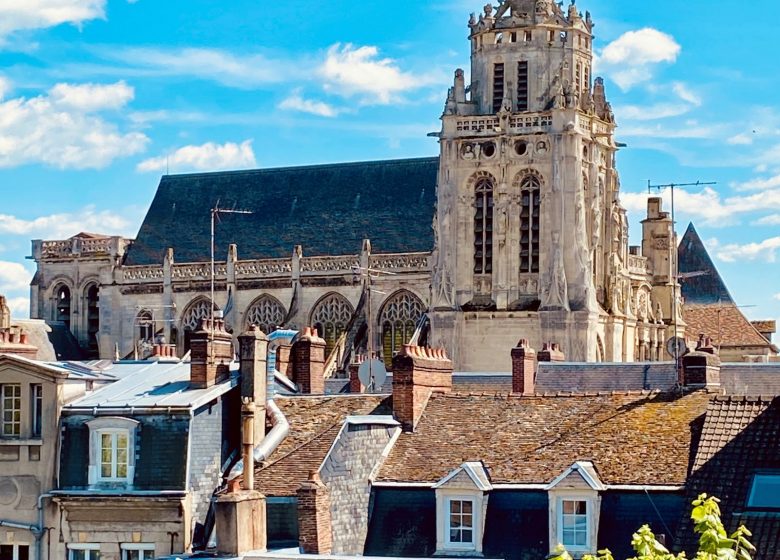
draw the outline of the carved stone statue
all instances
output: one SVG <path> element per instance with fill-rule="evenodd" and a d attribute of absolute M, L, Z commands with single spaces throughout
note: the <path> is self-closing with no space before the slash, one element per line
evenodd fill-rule
<path fill-rule="evenodd" d="M 542 309 L 558 309 L 570 311 L 568 296 L 568 289 L 566 277 L 564 260 L 559 233 L 555 232 L 552 237 L 554 250 L 549 269 L 547 281 L 547 285 L 544 290 L 544 297 L 542 303 Z"/>

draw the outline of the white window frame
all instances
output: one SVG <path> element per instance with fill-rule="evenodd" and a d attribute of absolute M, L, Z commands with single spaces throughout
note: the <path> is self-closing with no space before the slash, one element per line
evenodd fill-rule
<path fill-rule="evenodd" d="M 444 541 L 447 549 L 452 550 L 476 550 L 476 539 L 477 529 L 476 525 L 477 513 L 477 504 L 474 496 L 449 496 L 445 498 L 444 517 Z M 452 529 L 451 520 L 452 513 L 451 506 L 453 502 L 470 503 L 472 511 L 471 515 L 472 519 L 470 528 L 471 532 L 471 542 L 455 541 L 451 541 L 451 533 Z"/>
<path fill-rule="evenodd" d="M 87 551 L 90 553 L 86 555 L 85 560 L 99 560 L 100 556 L 100 544 L 96 543 L 73 543 L 67 545 L 68 553 L 68 560 L 73 560 L 72 551 L 78 550 L 83 551 Z M 93 552 L 98 552 L 97 558 L 95 558 Z"/>
<path fill-rule="evenodd" d="M 780 508 L 780 503 L 776 506 L 756 505 L 753 503 L 757 493 L 758 488 L 757 483 L 760 479 L 774 479 L 780 484 L 780 473 L 775 473 L 769 472 L 761 473 L 759 472 L 754 474 L 751 481 L 750 494 L 749 492 L 747 503 L 747 508 L 751 510 L 770 511 L 774 511 Z"/>
<path fill-rule="evenodd" d="M 549 548 L 552 553 L 558 545 L 563 544 L 563 501 L 581 501 L 586 503 L 587 521 L 587 537 L 585 546 L 566 546 L 567 551 L 577 557 L 587 553 L 595 553 L 597 546 L 598 530 L 600 513 L 601 499 L 597 491 L 582 490 L 578 491 L 566 490 L 549 490 L 550 516 L 550 537 Z"/>
<path fill-rule="evenodd" d="M 484 520 L 488 501 L 488 494 L 476 489 L 453 488 L 449 489 L 445 487 L 436 489 L 437 517 L 437 554 L 456 553 L 468 553 L 481 554 L 483 546 Z M 450 505 L 451 501 L 472 501 L 472 542 L 468 543 L 450 542 Z"/>
<path fill-rule="evenodd" d="M 97 477 L 99 482 L 127 482 L 129 475 L 130 434 L 128 429 L 105 429 L 97 431 L 99 445 L 98 449 L 99 457 L 98 472 Z M 103 454 L 104 448 L 103 443 L 103 439 L 106 435 L 110 437 L 111 463 L 111 475 L 107 476 L 103 475 L 103 465 L 104 467 Z M 126 445 L 125 452 L 126 458 L 124 463 L 125 471 L 125 476 L 118 476 L 120 464 L 118 457 L 120 449 L 119 440 L 123 435 Z"/>
<path fill-rule="evenodd" d="M 22 385 L 18 383 L 9 383 L 0 385 L 0 438 L 17 439 L 21 438 L 22 418 Z M 17 400 L 18 404 L 18 408 L 14 407 L 9 410 L 18 414 L 18 420 L 14 420 L 6 421 L 5 417 L 7 412 L 6 403 L 7 398 L 13 400 Z M 6 390 L 10 388 L 16 388 L 17 396 L 6 397 Z M 6 434 L 6 426 L 10 425 L 13 432 L 16 425 L 16 433 Z"/>
<path fill-rule="evenodd" d="M 121 560 L 127 560 L 127 552 L 129 551 L 152 552 L 152 557 L 153 559 L 156 555 L 155 543 L 124 543 L 120 545 L 121 553 Z"/>
<path fill-rule="evenodd" d="M 19 547 L 23 546 L 28 548 L 28 559 L 31 560 L 33 559 L 33 553 L 32 548 L 30 544 L 25 542 L 15 542 L 13 543 L 0 543 L 0 545 L 5 546 L 11 546 L 13 549 L 12 560 L 19 560 Z"/>
<path fill-rule="evenodd" d="M 591 504 L 589 500 L 580 498 L 570 497 L 558 497 L 558 516 L 559 520 L 558 527 L 558 533 L 559 541 L 568 550 L 575 552 L 587 552 L 591 547 Z M 586 513 L 584 514 L 585 520 L 585 545 L 579 545 L 572 543 L 565 543 L 564 538 L 565 524 L 564 522 L 567 515 L 580 518 L 581 514 L 566 514 L 564 510 L 564 504 L 567 502 L 576 504 L 581 503 L 585 504 Z M 575 528 L 575 535 L 577 531 Z"/>
<path fill-rule="evenodd" d="M 133 484 L 135 471 L 135 451 L 136 433 L 139 422 L 133 419 L 117 417 L 106 417 L 91 420 L 87 422 L 90 432 L 90 446 L 88 476 L 88 482 L 90 486 L 123 484 L 129 486 Z M 119 434 L 125 434 L 127 438 L 127 477 L 116 477 L 116 447 L 113 448 L 112 465 L 112 477 L 102 477 L 102 438 L 103 434 L 110 434 L 115 437 Z"/>

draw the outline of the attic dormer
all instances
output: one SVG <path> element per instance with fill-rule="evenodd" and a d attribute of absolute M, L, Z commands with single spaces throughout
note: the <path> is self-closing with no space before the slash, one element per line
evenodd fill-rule
<path fill-rule="evenodd" d="M 436 494 L 437 512 L 437 554 L 442 555 L 464 554 L 477 555 L 482 554 L 484 529 L 489 493 L 493 489 L 488 471 L 482 462 L 466 462 L 452 471 L 433 486 Z"/>

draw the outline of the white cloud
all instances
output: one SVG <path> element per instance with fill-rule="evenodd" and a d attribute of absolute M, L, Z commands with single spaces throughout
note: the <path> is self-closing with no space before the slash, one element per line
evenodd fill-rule
<path fill-rule="evenodd" d="M 439 81 L 431 75 L 416 75 L 402 71 L 393 59 L 380 57 L 378 48 L 374 46 L 357 47 L 349 44 L 336 44 L 329 48 L 325 61 L 320 68 L 319 73 L 325 79 L 325 90 L 348 97 L 359 96 L 363 104 L 388 104 L 399 99 L 400 94 L 427 86 Z"/>
<path fill-rule="evenodd" d="M 779 293 L 773 296 L 774 299 L 780 301 L 780 293 Z"/>
<path fill-rule="evenodd" d="M 753 222 L 754 225 L 763 226 L 773 226 L 775 225 L 780 226 L 780 214 L 775 214 L 773 215 L 765 216 Z"/>
<path fill-rule="evenodd" d="M 682 100 L 696 107 L 701 106 L 702 100 L 700 96 L 694 92 L 685 84 L 681 82 L 675 82 L 672 87 L 673 92 Z"/>
<path fill-rule="evenodd" d="M 116 125 L 104 119 L 98 112 L 107 109 L 121 109 L 133 98 L 133 91 L 123 82 L 108 85 L 87 84 L 83 85 L 57 84 L 46 94 L 31 98 L 15 98 L 0 102 L 0 168 L 39 163 L 65 169 L 104 168 L 117 158 L 136 154 L 144 150 L 149 138 L 138 132 L 121 132 Z"/>
<path fill-rule="evenodd" d="M 52 239 L 66 239 L 82 231 L 103 233 L 109 235 L 123 235 L 128 236 L 133 234 L 130 228 L 137 227 L 136 219 L 142 216 L 125 216 L 109 211 L 99 211 L 93 206 L 88 206 L 75 213 L 60 213 L 28 219 L 21 218 L 12 215 L 0 214 L 0 233 L 7 235 L 14 235 L 29 238 Z"/>
<path fill-rule="evenodd" d="M 599 55 L 597 60 L 598 70 L 606 74 L 623 90 L 631 89 L 636 84 L 650 80 L 653 74 L 653 66 L 662 63 L 674 63 L 681 52 L 681 47 L 672 36 L 651 28 L 644 28 L 639 30 L 627 32 L 606 46 Z"/>
<path fill-rule="evenodd" d="M 28 289 L 32 275 L 22 264 L 6 261 L 0 261 L 0 294 L 7 294 L 13 292 L 23 291 Z"/>
<path fill-rule="evenodd" d="M 731 145 L 753 145 L 753 138 L 746 133 L 741 133 L 731 137 L 727 139 L 727 143 Z"/>
<path fill-rule="evenodd" d="M 214 171 L 257 167 L 255 156 L 252 146 L 252 140 L 247 140 L 240 144 L 234 143 L 217 144 L 212 142 L 197 146 L 191 145 L 180 148 L 169 155 L 148 159 L 138 164 L 137 168 L 138 172 L 164 172 L 169 167 L 171 172 L 198 171 Z"/>
<path fill-rule="evenodd" d="M 7 299 L 7 303 L 10 309 L 12 317 L 19 318 L 28 318 L 30 310 L 30 302 L 28 297 L 12 297 Z"/>
<path fill-rule="evenodd" d="M 105 18 L 105 12 L 106 0 L 1 0 L 0 5 L 0 41 L 5 37 L 16 31 L 45 28 L 67 23 L 79 26 L 86 21 L 94 19 Z"/>
<path fill-rule="evenodd" d="M 780 251 L 780 237 L 773 237 L 760 242 L 755 242 L 742 245 L 738 244 L 730 244 L 722 246 L 716 250 L 716 254 L 719 259 L 728 262 L 755 261 L 761 261 L 771 263 L 776 262 L 777 252 Z"/>
<path fill-rule="evenodd" d="M 292 94 L 281 102 L 278 106 L 279 109 L 290 111 L 297 111 L 316 115 L 324 117 L 334 117 L 338 115 L 340 111 L 334 107 L 324 102 L 307 99 L 303 97 L 301 89 L 295 89 Z"/>
<path fill-rule="evenodd" d="M 134 99 L 134 89 L 123 81 L 112 84 L 72 84 L 62 83 L 54 86 L 49 93 L 52 102 L 59 106 L 86 112 L 94 112 L 104 110 L 115 110 L 121 108 Z"/>
<path fill-rule="evenodd" d="M 771 177 L 762 179 L 754 179 L 746 182 L 733 184 L 734 188 L 741 191 L 764 191 L 780 187 L 780 174 Z"/>

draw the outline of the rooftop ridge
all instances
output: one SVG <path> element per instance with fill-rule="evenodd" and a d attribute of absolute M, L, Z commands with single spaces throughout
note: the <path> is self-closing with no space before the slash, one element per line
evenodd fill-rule
<path fill-rule="evenodd" d="M 765 404 L 772 404 L 774 400 L 780 398 L 780 396 L 760 395 L 719 395 L 711 399 L 715 402 L 732 404 L 733 403 L 742 403 Z"/>
<path fill-rule="evenodd" d="M 619 396 L 652 396 L 664 394 L 672 395 L 679 394 L 674 391 L 666 391 L 658 389 L 650 390 L 594 391 L 575 391 L 571 392 L 567 391 L 547 392 L 528 395 L 522 395 L 517 393 L 497 392 L 460 392 L 454 391 L 449 393 L 437 394 L 432 395 L 431 398 L 490 398 L 497 400 L 536 400 L 544 398 L 585 398 Z M 686 395 L 695 391 L 686 391 Z"/>
<path fill-rule="evenodd" d="M 287 172 L 295 170 L 314 170 L 318 169 L 350 167 L 372 165 L 393 165 L 429 162 L 438 160 L 439 156 L 426 156 L 428 157 L 406 158 L 402 158 L 386 160 L 370 160 L 328 163 L 294 166 L 232 170 L 224 171 L 215 171 L 191 173 L 170 174 L 162 175 L 162 179 L 171 178 L 183 178 L 223 176 L 229 175 L 234 176 L 246 174 L 265 174 L 277 172 Z"/>

